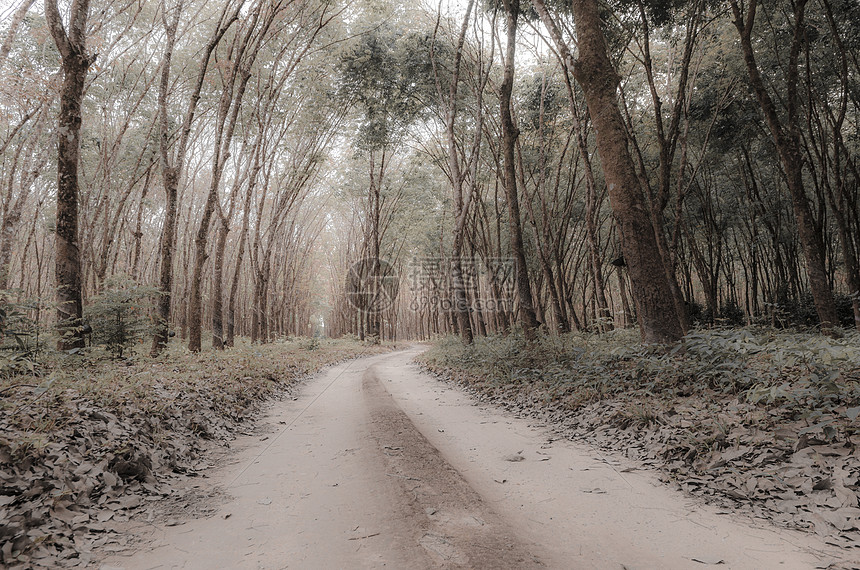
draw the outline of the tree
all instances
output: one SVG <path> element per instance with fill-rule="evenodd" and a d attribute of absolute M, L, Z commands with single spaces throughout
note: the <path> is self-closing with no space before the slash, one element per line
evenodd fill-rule
<path fill-rule="evenodd" d="M 513 258 L 519 308 L 519 321 L 527 339 L 531 341 L 536 339 L 537 330 L 540 325 L 536 317 L 524 248 L 519 205 L 515 152 L 517 138 L 519 133 L 514 123 L 511 108 L 511 100 L 514 81 L 517 31 L 520 14 L 520 0 L 502 0 L 506 16 L 507 36 L 503 80 L 500 87 L 500 111 L 502 136 L 501 143 L 504 161 L 504 182 L 507 200 L 511 251 Z"/>
<path fill-rule="evenodd" d="M 389 276 L 380 258 L 382 235 L 382 196 L 389 168 L 410 126 L 425 109 L 424 95 L 436 89 L 429 79 L 433 77 L 432 64 L 428 65 L 424 59 L 427 53 L 420 50 L 427 45 L 426 38 L 420 35 L 411 35 L 399 41 L 391 28 L 382 27 L 367 33 L 357 45 L 341 59 L 341 97 L 362 111 L 359 123 L 357 147 L 367 156 L 368 176 L 365 229 L 363 251 L 366 257 L 360 262 L 360 282 L 356 284 L 369 295 L 356 297 L 366 300 L 366 306 L 362 307 L 362 316 L 367 319 L 367 335 L 379 341 L 383 315 L 379 309 L 385 293 L 382 284 Z"/>
<path fill-rule="evenodd" d="M 14 13 L 9 23 L 6 35 L 0 45 L 0 69 L 2 69 L 9 55 L 19 27 L 25 18 L 29 9 L 35 2 L 35 0 L 23 0 Z"/>
<path fill-rule="evenodd" d="M 78 238 L 78 165 L 80 146 L 81 106 L 87 72 L 96 57 L 86 52 L 86 28 L 89 11 L 89 0 L 73 0 L 70 10 L 70 18 L 67 32 L 59 12 L 57 0 L 45 0 L 45 13 L 52 36 L 61 56 L 63 76 L 58 123 L 58 135 L 56 241 L 56 254 L 55 269 L 57 292 L 57 322 L 61 335 L 58 344 L 59 351 L 85 347 L 82 331 L 82 296 L 80 252 Z"/>
<path fill-rule="evenodd" d="M 465 40 L 474 0 L 469 0 L 460 30 L 457 42 L 453 70 L 451 74 L 447 98 L 443 96 L 439 70 L 434 56 L 435 50 L 431 51 L 431 56 L 439 99 L 445 107 L 445 127 L 448 157 L 448 169 L 453 189 L 455 209 L 451 251 L 451 269 L 454 298 L 454 306 L 460 334 L 465 344 L 471 344 L 473 340 L 469 303 L 467 298 L 464 280 L 462 258 L 466 226 L 469 210 L 474 192 L 470 186 L 464 197 L 464 185 L 470 164 L 461 165 L 455 130 L 455 126 L 458 108 L 458 91 Z M 477 147 L 470 155 L 470 162 L 477 161 Z M 480 143 L 480 125 L 479 123 L 476 137 L 476 148 Z M 479 107 L 479 122 L 481 110 Z"/>
<path fill-rule="evenodd" d="M 802 147 L 799 119 L 799 61 L 805 33 L 804 17 L 808 0 L 798 0 L 792 3 L 791 39 L 785 77 L 785 116 L 780 118 L 776 104 L 768 91 L 756 60 L 752 37 L 758 6 L 757 0 L 751 0 L 745 11 L 743 6 L 732 0 L 731 7 L 751 85 L 772 136 L 783 168 L 807 268 L 810 288 L 823 332 L 832 335 L 838 335 L 836 328 L 839 324 L 827 270 L 825 266 L 826 254 L 821 222 L 816 221 L 804 188 Z"/>
<path fill-rule="evenodd" d="M 619 78 L 607 54 L 606 42 L 602 29 L 597 0 L 574 0 L 572 7 L 576 29 L 579 55 L 575 60 L 562 37 L 560 30 L 550 15 L 543 0 L 533 0 L 540 17 L 549 30 L 557 48 L 573 71 L 574 77 L 583 89 L 590 116 L 595 128 L 597 145 L 613 210 L 621 235 L 621 245 L 633 286 L 633 293 L 643 341 L 651 343 L 670 343 L 678 341 L 683 334 L 664 268 L 646 203 L 629 150 L 629 141 L 618 104 L 617 91 Z"/>
<path fill-rule="evenodd" d="M 167 344 L 173 282 L 173 260 L 176 236 L 178 199 L 177 194 L 180 179 L 183 173 L 192 127 L 212 54 L 224 35 L 238 17 L 238 7 L 231 15 L 228 11 L 230 3 L 225 4 L 203 51 L 196 76 L 182 121 L 178 139 L 171 150 L 172 135 L 169 121 L 168 98 L 170 84 L 171 64 L 175 47 L 177 30 L 184 7 L 181 0 L 175 8 L 172 19 L 168 20 L 166 3 L 164 7 L 163 19 L 166 41 L 162 63 L 158 99 L 159 145 L 163 186 L 166 198 L 165 215 L 161 238 L 160 253 L 159 299 L 157 305 L 157 319 L 151 354 L 155 357 Z"/>

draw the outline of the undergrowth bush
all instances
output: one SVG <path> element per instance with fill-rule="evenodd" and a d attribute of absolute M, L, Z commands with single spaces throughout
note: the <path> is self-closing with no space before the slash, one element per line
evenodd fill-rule
<path fill-rule="evenodd" d="M 158 293 L 156 288 L 141 285 L 126 275 L 117 275 L 106 280 L 103 292 L 92 298 L 84 313 L 84 319 L 91 328 L 93 342 L 104 346 L 118 358 L 122 358 L 124 351 L 154 332 L 154 324 L 149 316 L 153 308 Z"/>
<path fill-rule="evenodd" d="M 18 291 L 0 291 L 0 376 L 5 377 L 37 372 L 39 365 L 38 357 L 44 347 L 46 339 L 40 316 L 45 307 L 39 299 L 22 298 Z"/>
<path fill-rule="evenodd" d="M 816 334 L 764 329 L 742 328 L 693 331 L 676 347 L 668 352 L 652 345 L 643 345 L 636 330 L 618 330 L 602 336 L 579 333 L 542 337 L 530 345 L 519 335 L 483 337 L 466 347 L 457 337 L 444 338 L 420 358 L 432 370 L 453 374 L 470 382 L 494 386 L 537 384 L 554 400 L 562 400 L 573 409 L 615 395 L 629 393 L 666 398 L 685 397 L 707 391 L 766 405 L 779 405 L 796 414 L 823 413 L 823 421 L 834 415 L 847 415 L 853 421 L 860 413 L 860 334 L 853 332 L 839 340 Z"/>

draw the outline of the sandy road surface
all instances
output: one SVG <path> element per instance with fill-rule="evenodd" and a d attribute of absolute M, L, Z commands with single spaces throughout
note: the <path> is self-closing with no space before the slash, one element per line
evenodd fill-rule
<path fill-rule="evenodd" d="M 145 569 L 158 568 L 303 568 L 312 569 L 359 568 L 518 568 L 703 569 L 723 561 L 717 568 L 816 568 L 831 560 L 814 536 L 759 526 L 700 504 L 660 485 L 652 473 L 636 471 L 634 465 L 566 440 L 553 441 L 546 429 L 496 410 L 474 406 L 468 396 L 418 372 L 410 363 L 417 349 L 352 361 L 329 369 L 306 383 L 297 399 L 276 404 L 265 420 L 271 429 L 265 442 L 259 436 L 240 439 L 230 463 L 216 470 L 205 483 L 223 488 L 230 497 L 215 516 L 169 527 L 142 525 L 134 530 L 144 539 L 139 551 L 105 561 L 105 568 Z"/>

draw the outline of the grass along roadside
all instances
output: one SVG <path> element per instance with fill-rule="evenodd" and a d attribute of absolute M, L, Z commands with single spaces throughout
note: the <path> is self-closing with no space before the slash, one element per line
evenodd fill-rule
<path fill-rule="evenodd" d="M 37 367 L 38 374 L 20 374 L 0 379 L 0 567 L 87 567 L 97 552 L 104 554 L 124 548 L 124 537 L 114 534 L 112 525 L 138 516 L 153 499 L 171 494 L 171 480 L 194 475 L 207 464 L 207 451 L 234 438 L 258 414 L 262 402 L 288 394 L 301 378 L 330 364 L 359 356 L 385 352 L 391 347 L 369 346 L 350 340 L 297 339 L 261 345 L 240 344 L 230 350 L 191 354 L 175 343 L 158 358 L 112 359 L 97 350 L 75 355 L 52 354 Z"/>
<path fill-rule="evenodd" d="M 542 338 L 531 346 L 517 336 L 481 338 L 468 347 L 455 338 L 442 339 L 418 359 L 429 371 L 463 386 L 483 401 L 492 402 L 518 414 L 538 417 L 566 436 L 620 452 L 660 469 L 664 480 L 721 506 L 741 509 L 782 526 L 806 529 L 824 536 L 827 543 L 844 548 L 846 561 L 860 560 L 860 353 L 860 335 L 853 333 L 838 341 L 817 335 L 753 329 L 696 331 L 685 339 L 684 349 L 666 354 L 638 343 L 638 332 L 624 329 L 604 336 L 573 334 Z"/>

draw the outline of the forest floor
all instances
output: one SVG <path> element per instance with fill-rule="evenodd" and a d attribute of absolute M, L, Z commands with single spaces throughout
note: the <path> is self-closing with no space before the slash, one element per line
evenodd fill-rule
<path fill-rule="evenodd" d="M 552 427 L 559 436 L 585 442 L 602 450 L 619 453 L 657 471 L 664 483 L 727 511 L 741 512 L 784 528 L 805 530 L 820 537 L 824 543 L 840 548 L 853 567 L 860 566 L 860 337 L 855 332 L 837 341 L 813 334 L 738 329 L 697 332 L 687 337 L 685 350 L 667 354 L 639 346 L 634 331 L 618 331 L 601 337 L 575 334 L 544 338 L 530 347 L 517 337 L 481 339 L 468 348 L 456 339 L 444 340 L 419 358 L 425 367 L 445 380 L 453 382 L 484 403 L 492 403 L 521 416 L 539 419 Z"/>
<path fill-rule="evenodd" d="M 0 425 L 0 562 L 7 567 L 193 568 L 627 568 L 686 568 L 714 565 L 731 568 L 859 568 L 854 506 L 844 504 L 858 492 L 853 411 L 857 404 L 851 342 L 804 341 L 804 351 L 830 355 L 836 388 L 817 409 L 796 438 L 767 436 L 767 418 L 788 414 L 782 393 L 751 400 L 774 387 L 758 382 L 721 389 L 721 376 L 706 376 L 693 364 L 707 345 L 715 361 L 727 362 L 720 342 L 759 346 L 746 368 L 753 377 L 777 366 L 764 341 L 725 334 L 689 341 L 687 352 L 671 357 L 633 348 L 631 332 L 599 338 L 569 336 L 526 347 L 514 337 L 481 340 L 469 349 L 450 339 L 434 346 L 345 361 L 298 383 L 324 364 L 391 348 L 368 349 L 357 343 L 307 340 L 193 356 L 178 349 L 157 359 L 121 363 L 85 358 L 50 371 L 37 388 L 6 383 Z M 669 413 L 657 385 L 677 387 L 675 413 Z M 673 361 L 678 371 L 697 379 L 694 390 L 668 377 Z M 701 439 L 715 420 L 729 427 L 724 439 Z M 778 519 L 780 501 L 793 501 L 790 520 Z M 610 353 L 616 359 L 602 376 L 596 363 Z M 784 391 L 801 389 L 805 375 L 797 374 L 793 385 L 774 384 Z M 785 367 L 798 367 L 796 359 L 784 353 Z M 695 442 L 681 456 L 678 441 Z M 758 470 L 775 469 L 768 484 Z M 588 377 L 589 392 L 573 387 Z M 688 423 L 672 424 L 680 414 Z"/>
<path fill-rule="evenodd" d="M 237 436 L 251 430 L 264 402 L 288 398 L 301 379 L 327 365 L 363 355 L 389 351 L 390 347 L 368 347 L 359 342 L 304 339 L 260 345 L 241 345 L 224 352 L 206 351 L 195 356 L 174 343 L 159 358 L 137 355 L 125 360 L 112 359 L 95 348 L 80 354 L 50 354 L 29 363 L 25 370 L 0 380 L 0 568 L 62 567 L 91 567 L 97 557 L 127 548 L 129 538 L 116 530 L 126 521 L 211 514 L 216 506 L 210 501 L 194 501 L 184 490 L 188 482 L 198 480 Z M 175 504 L 181 493 L 185 503 Z"/>

